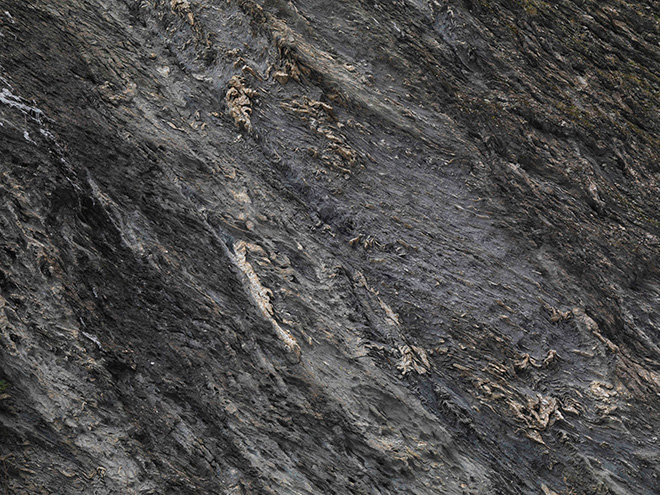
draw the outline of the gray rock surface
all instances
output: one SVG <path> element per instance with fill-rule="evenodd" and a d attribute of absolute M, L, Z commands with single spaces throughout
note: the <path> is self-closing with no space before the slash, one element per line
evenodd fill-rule
<path fill-rule="evenodd" d="M 385 0 L 0 0 L 0 494 L 654 494 L 660 484 L 660 271 L 659 5 L 657 1 Z"/>

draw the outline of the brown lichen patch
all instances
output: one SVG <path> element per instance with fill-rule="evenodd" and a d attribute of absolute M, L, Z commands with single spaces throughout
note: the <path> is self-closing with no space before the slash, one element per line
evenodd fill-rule
<path fill-rule="evenodd" d="M 308 124 L 310 129 L 318 135 L 322 136 L 327 143 L 325 147 L 318 155 L 323 163 L 330 167 L 349 174 L 358 163 L 358 154 L 348 143 L 346 137 L 341 129 L 344 125 L 337 118 L 333 107 L 329 104 L 306 97 L 301 100 L 293 100 L 279 104 L 284 110 L 294 113 L 302 120 Z"/>
<path fill-rule="evenodd" d="M 246 251 L 250 248 L 255 251 L 262 250 L 259 246 L 254 247 L 242 241 L 237 241 L 233 247 L 232 261 L 240 270 L 244 276 L 247 291 L 260 311 L 263 317 L 270 323 L 278 337 L 291 352 L 300 358 L 301 350 L 295 338 L 288 331 L 284 330 L 274 318 L 275 313 L 271 301 L 272 291 L 262 285 L 261 281 L 246 257 Z"/>
<path fill-rule="evenodd" d="M 404 377 L 413 370 L 420 375 L 427 373 L 431 366 L 426 352 L 423 348 L 416 346 L 403 345 L 398 347 L 401 357 L 396 366 Z"/>
<path fill-rule="evenodd" d="M 190 3 L 186 0 L 171 0 L 170 5 L 172 11 L 186 18 L 191 27 L 195 25 L 195 20 L 191 8 Z"/>
<path fill-rule="evenodd" d="M 257 95 L 257 91 L 251 88 L 246 87 L 244 79 L 240 76 L 233 76 L 229 81 L 225 99 L 230 115 L 238 128 L 242 128 L 249 132 L 253 130 L 251 121 L 252 107 L 252 99 Z"/>
<path fill-rule="evenodd" d="M 592 318 L 581 308 L 576 307 L 572 311 L 572 315 L 579 329 L 585 329 L 592 333 L 599 340 L 606 345 L 609 350 L 614 353 L 620 351 L 617 345 L 607 338 L 603 336 L 596 321 Z"/>
<path fill-rule="evenodd" d="M 284 59 L 282 66 L 278 68 L 274 66 L 269 67 L 268 72 L 272 78 L 279 82 L 280 84 L 284 85 L 291 79 L 299 83 L 303 81 L 303 76 L 310 76 L 310 70 L 305 66 L 300 64 L 293 60 Z"/>

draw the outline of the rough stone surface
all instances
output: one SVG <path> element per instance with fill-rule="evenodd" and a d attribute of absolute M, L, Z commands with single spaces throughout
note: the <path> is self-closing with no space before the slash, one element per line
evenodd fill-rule
<path fill-rule="evenodd" d="M 660 271 L 659 6 L 657 1 L 424 0 L 0 0 L 0 493 L 31 494 L 654 494 L 660 484 Z"/>

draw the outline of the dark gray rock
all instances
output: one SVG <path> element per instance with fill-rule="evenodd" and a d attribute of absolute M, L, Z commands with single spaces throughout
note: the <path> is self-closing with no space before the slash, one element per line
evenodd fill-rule
<path fill-rule="evenodd" d="M 658 95 L 660 68 L 658 2 L 425 1 L 79 0 L 0 0 L 0 493 L 455 494 L 652 494 L 657 490 L 659 470 L 660 189 Z"/>

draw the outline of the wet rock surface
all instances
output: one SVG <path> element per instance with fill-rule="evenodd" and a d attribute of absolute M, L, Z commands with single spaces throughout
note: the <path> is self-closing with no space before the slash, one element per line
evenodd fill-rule
<path fill-rule="evenodd" d="M 482 1 L 78 0 L 0 1 L 0 493 L 455 494 L 653 494 L 659 485 L 660 325 L 660 212 L 658 117 L 660 60 L 658 2 L 494 0 Z"/>

